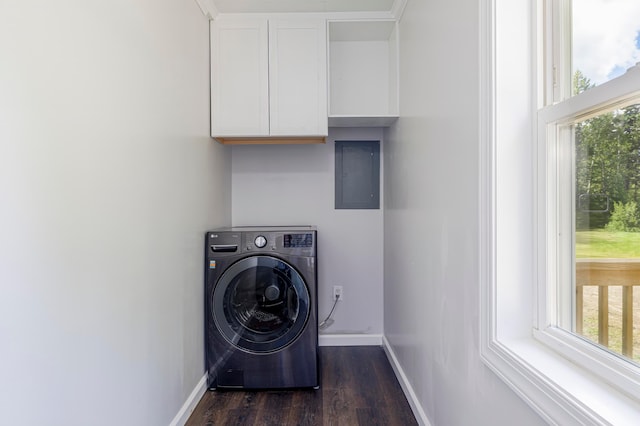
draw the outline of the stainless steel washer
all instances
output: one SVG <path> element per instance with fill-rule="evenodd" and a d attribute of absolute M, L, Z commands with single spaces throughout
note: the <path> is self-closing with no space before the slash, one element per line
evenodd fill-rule
<path fill-rule="evenodd" d="M 317 231 L 313 226 L 301 227 L 242 227 L 217 230 L 206 234 L 205 326 L 206 330 L 206 361 L 209 388 L 246 388 L 257 389 L 319 387 L 318 337 L 317 328 L 317 284 L 316 247 Z"/>

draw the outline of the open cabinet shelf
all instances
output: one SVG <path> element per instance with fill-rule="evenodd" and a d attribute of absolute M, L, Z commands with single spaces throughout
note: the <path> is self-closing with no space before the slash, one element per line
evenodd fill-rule
<path fill-rule="evenodd" d="M 398 118 L 398 62 L 397 23 L 393 20 L 361 20 L 347 21 L 328 21 L 329 55 L 329 127 L 356 126 L 384 127 L 393 123 Z"/>

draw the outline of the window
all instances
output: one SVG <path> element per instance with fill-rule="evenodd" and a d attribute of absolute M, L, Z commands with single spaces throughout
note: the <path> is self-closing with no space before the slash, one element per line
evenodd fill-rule
<path fill-rule="evenodd" d="M 624 146 L 611 143 L 596 147 L 600 156 L 595 158 L 593 140 L 610 140 L 625 127 L 625 113 L 630 118 L 640 101 L 640 68 L 633 68 L 633 54 L 623 61 L 616 52 L 614 63 L 619 65 L 607 73 L 602 58 L 593 61 L 579 52 L 596 53 L 598 39 L 608 37 L 631 21 L 640 22 L 636 1 L 562 0 L 481 0 L 481 82 L 481 171 L 480 194 L 481 229 L 480 242 L 481 288 L 481 354 L 485 363 L 550 424 L 640 424 L 639 366 L 623 351 L 589 333 L 585 327 L 584 302 L 580 310 L 579 294 L 591 291 L 598 273 L 590 262 L 589 244 L 583 245 L 591 227 L 606 225 L 615 210 L 610 173 L 602 174 L 602 165 L 612 167 L 611 153 L 616 153 L 619 167 L 624 163 Z M 598 10 L 596 19 L 587 19 L 587 8 L 606 3 L 608 13 L 621 6 L 635 6 L 616 19 Z M 633 173 L 626 172 L 614 178 L 625 182 L 622 187 L 633 185 Z M 573 85 L 578 70 L 594 84 Z M 631 32 L 632 40 L 626 43 L 628 53 L 640 41 Z M 604 32 L 594 36 L 583 30 L 584 26 Z M 586 71 L 591 66 L 599 70 L 598 78 Z M 613 53 L 611 46 L 600 50 Z"/>
<path fill-rule="evenodd" d="M 564 351 L 566 356 L 580 356 L 580 351 L 589 351 L 591 355 L 585 366 L 593 370 L 593 357 L 613 371 L 608 373 L 606 379 L 636 396 L 640 393 L 633 381 L 640 379 L 639 365 L 633 361 L 640 358 L 640 288 L 637 292 L 634 310 L 634 286 L 640 286 L 640 67 L 634 64 L 640 57 L 640 2 L 625 0 L 555 0 L 547 2 L 553 24 L 546 26 L 548 78 L 544 83 L 546 104 L 538 111 L 538 228 L 546 230 L 538 235 L 540 305 L 537 328 L 541 339 L 548 339 L 547 333 L 554 336 L 552 347 Z"/>

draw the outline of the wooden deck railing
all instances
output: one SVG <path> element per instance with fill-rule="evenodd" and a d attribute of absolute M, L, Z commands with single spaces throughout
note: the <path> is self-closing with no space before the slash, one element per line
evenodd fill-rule
<path fill-rule="evenodd" d="M 640 286 L 640 259 L 577 259 L 576 264 L 576 332 L 581 335 L 583 331 L 583 286 L 598 286 L 598 339 L 600 344 L 608 347 L 609 339 L 609 286 L 622 286 L 622 354 L 631 358 L 633 354 L 633 286 Z"/>

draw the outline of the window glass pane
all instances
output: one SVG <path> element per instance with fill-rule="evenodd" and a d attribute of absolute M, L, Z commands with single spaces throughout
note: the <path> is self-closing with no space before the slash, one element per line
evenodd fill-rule
<path fill-rule="evenodd" d="M 572 60 L 573 94 L 579 93 L 589 88 L 606 82 L 625 73 L 627 69 L 640 62 L 640 0 L 572 0 Z"/>
<path fill-rule="evenodd" d="M 575 256 L 574 283 L 574 331 L 616 352 L 640 362 L 640 103 L 625 108 L 601 114 L 573 125 L 574 149 L 575 206 L 574 211 L 575 226 L 573 251 Z"/>

